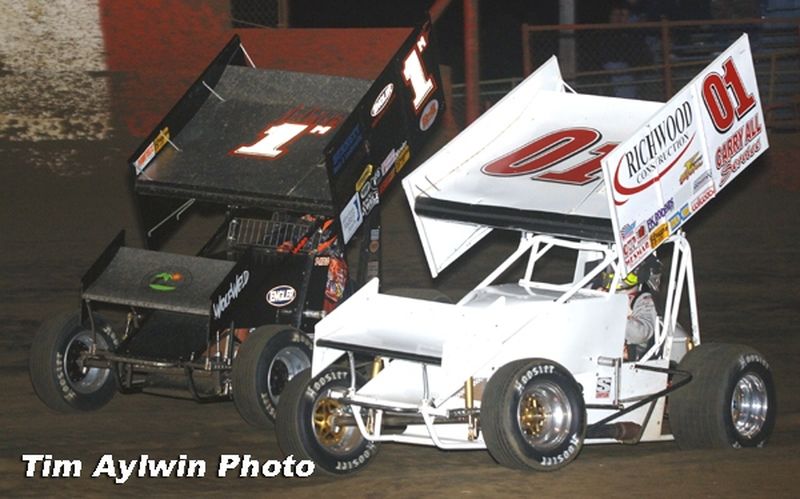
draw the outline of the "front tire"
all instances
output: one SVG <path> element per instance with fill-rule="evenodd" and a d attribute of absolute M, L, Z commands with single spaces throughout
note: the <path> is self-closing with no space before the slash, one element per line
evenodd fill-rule
<path fill-rule="evenodd" d="M 512 468 L 551 471 L 561 468 L 576 458 L 582 447 L 586 429 L 586 411 L 580 387 L 571 374 L 562 366 L 552 361 L 541 359 L 526 359 L 513 362 L 502 367 L 492 376 L 487 384 L 481 404 L 481 427 L 487 447 L 491 455 L 499 464 Z"/>
<path fill-rule="evenodd" d="M 350 386 L 350 370 L 340 367 L 330 367 L 312 380 L 310 376 L 310 370 L 304 371 L 291 380 L 285 390 L 278 410 L 276 422 L 276 434 L 279 447 L 285 455 L 294 455 L 296 459 L 312 459 L 320 470 L 331 475 L 343 475 L 353 473 L 363 468 L 375 457 L 379 448 L 377 444 L 364 438 L 357 426 L 353 422 L 346 425 L 336 423 L 336 418 L 351 418 L 353 408 L 330 396 L 332 389 L 343 390 Z"/>
<path fill-rule="evenodd" d="M 95 343 L 92 331 L 81 324 L 79 312 L 63 314 L 44 322 L 35 335 L 30 352 L 29 367 L 30 378 L 35 392 L 45 405 L 56 411 L 65 413 L 96 410 L 108 403 L 114 395 L 117 389 L 116 378 L 110 368 L 86 367 L 82 365 L 81 355 L 90 350 Z M 105 320 L 95 313 L 96 347 L 101 350 L 113 351 L 118 343 L 116 336 Z"/>
<path fill-rule="evenodd" d="M 240 346 L 233 364 L 232 378 L 234 403 L 243 419 L 254 427 L 261 428 L 269 427 L 275 420 L 279 400 L 288 382 L 299 373 L 311 366 L 312 341 L 301 331 L 283 326 L 262 326 L 253 331 Z"/>
<path fill-rule="evenodd" d="M 687 371 L 694 377 L 689 384 L 673 393 L 669 398 L 669 410 L 670 426 L 680 449 L 760 447 L 765 444 L 773 430 L 776 414 L 776 396 L 771 370 L 763 356 L 753 349 L 744 345 L 705 343 L 689 351 L 679 365 L 679 369 Z"/>

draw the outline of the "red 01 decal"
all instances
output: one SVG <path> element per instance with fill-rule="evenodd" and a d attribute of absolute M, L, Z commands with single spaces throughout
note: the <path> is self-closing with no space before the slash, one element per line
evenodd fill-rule
<path fill-rule="evenodd" d="M 724 75 L 712 71 L 704 80 L 702 88 L 703 100 L 712 122 L 718 132 L 723 133 L 730 129 L 734 122 L 740 119 L 756 105 L 756 101 L 752 93 L 748 93 L 744 87 L 741 77 L 732 59 L 728 58 L 723 64 Z M 735 102 L 732 102 L 729 90 L 731 91 Z"/>
<path fill-rule="evenodd" d="M 407 86 L 410 86 L 414 95 L 413 100 L 414 111 L 418 113 L 420 109 L 426 100 L 436 89 L 436 83 L 427 70 L 421 56 L 421 52 L 427 47 L 427 40 L 424 33 L 422 34 L 404 61 L 402 72 L 403 77 Z"/>
<path fill-rule="evenodd" d="M 532 175 L 534 180 L 538 180 L 581 185 L 594 181 L 601 168 L 601 159 L 616 147 L 617 143 L 606 143 L 590 151 L 594 157 L 562 171 L 555 172 L 550 170 L 555 166 L 591 148 L 602 138 L 602 134 L 597 130 L 589 128 L 575 128 L 556 131 L 536 139 L 513 151 L 483 166 L 481 170 L 488 175 L 505 177 L 509 176 Z"/>

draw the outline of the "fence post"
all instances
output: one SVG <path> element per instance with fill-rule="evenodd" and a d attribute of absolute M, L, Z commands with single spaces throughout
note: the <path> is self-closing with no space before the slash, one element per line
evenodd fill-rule
<path fill-rule="evenodd" d="M 669 26 L 668 20 L 662 17 L 661 22 L 661 36 L 662 54 L 663 72 L 664 84 L 665 100 L 669 100 L 673 92 L 672 86 L 671 63 L 670 59 L 671 49 L 671 44 Z"/>
<path fill-rule="evenodd" d="M 479 0 L 464 0 L 464 36 L 465 68 L 466 126 L 473 121 L 480 115 L 480 87 L 479 44 Z"/>
<path fill-rule="evenodd" d="M 522 32 L 523 54 L 523 72 L 524 76 L 530 75 L 533 70 L 532 65 L 532 54 L 530 44 L 530 34 L 527 23 L 523 23 L 521 28 Z"/>

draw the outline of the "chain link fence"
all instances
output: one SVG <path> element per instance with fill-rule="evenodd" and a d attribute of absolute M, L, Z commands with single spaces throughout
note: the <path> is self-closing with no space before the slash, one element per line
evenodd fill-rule
<path fill-rule="evenodd" d="M 523 26 L 523 48 L 525 73 L 529 74 L 552 56 L 557 54 L 564 79 L 576 92 L 658 101 L 666 101 L 745 31 L 749 35 L 763 105 L 768 126 L 795 129 L 800 128 L 800 18 L 785 19 L 761 19 L 730 21 L 699 21 L 635 23 L 592 25 Z M 487 109 L 515 86 L 522 78 L 482 81 L 480 85 L 481 111 Z M 453 88 L 453 97 L 450 107 L 457 120 L 462 124 L 465 113 L 464 84 L 455 84 Z"/>
<path fill-rule="evenodd" d="M 524 65 L 528 74 L 553 55 L 559 55 L 564 80 L 578 92 L 630 98 L 666 101 L 744 32 L 749 35 L 762 100 L 768 125 L 778 126 L 785 124 L 795 127 L 800 126 L 800 116 L 797 108 L 800 101 L 800 19 L 755 19 L 728 21 L 695 21 L 534 27 L 523 26 Z"/>

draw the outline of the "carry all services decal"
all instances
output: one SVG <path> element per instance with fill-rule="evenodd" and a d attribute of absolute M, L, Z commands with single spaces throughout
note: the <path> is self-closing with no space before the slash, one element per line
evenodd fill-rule
<path fill-rule="evenodd" d="M 626 271 L 632 270 L 711 199 L 737 175 L 767 149 L 768 145 L 748 39 L 744 35 L 677 94 L 639 130 L 605 157 L 602 164 L 617 245 Z"/>

